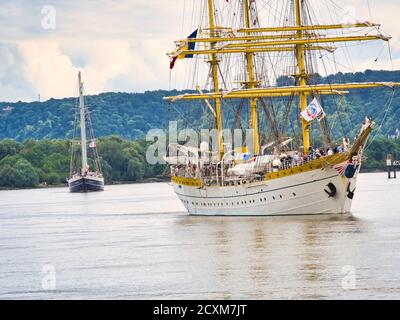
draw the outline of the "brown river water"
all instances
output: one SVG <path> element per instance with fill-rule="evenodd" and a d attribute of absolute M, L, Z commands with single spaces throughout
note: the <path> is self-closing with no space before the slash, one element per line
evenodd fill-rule
<path fill-rule="evenodd" d="M 384 173 L 360 175 L 353 207 L 353 214 L 310 217 L 189 217 L 168 183 L 160 183 L 108 186 L 103 193 L 70 194 L 66 188 L 10 191 L 0 191 L 0 299 L 264 299 L 400 299 L 400 180 L 388 180 Z"/>

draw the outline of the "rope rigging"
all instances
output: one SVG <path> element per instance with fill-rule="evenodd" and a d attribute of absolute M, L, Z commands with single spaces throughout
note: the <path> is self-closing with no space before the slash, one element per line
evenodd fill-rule
<path fill-rule="evenodd" d="M 351 58 L 350 52 L 355 46 L 345 42 L 337 48 L 343 51 L 340 56 L 322 46 L 312 50 L 307 43 L 302 49 L 288 50 L 265 51 L 252 53 L 254 60 L 255 88 L 275 87 L 281 76 L 295 79 L 294 86 L 307 86 L 320 84 L 320 80 L 329 87 L 333 97 L 323 98 L 320 87 L 303 95 L 308 97 L 306 102 L 316 96 L 324 109 L 333 109 L 337 111 L 320 121 L 318 125 L 310 124 L 310 137 L 315 137 L 318 129 L 325 148 L 332 146 L 339 130 L 345 138 L 355 133 L 354 125 L 357 114 L 351 114 L 343 92 L 334 93 L 336 81 L 344 82 L 339 67 L 355 71 L 355 65 Z M 249 74 L 246 72 L 247 54 L 240 53 L 224 54 L 215 51 L 211 54 L 196 55 L 192 59 L 193 63 L 186 65 L 184 77 L 188 85 L 196 86 L 201 83 L 200 78 L 205 75 L 204 84 L 210 93 L 214 93 L 211 62 L 206 73 L 200 63 L 205 61 L 209 62 L 212 54 L 217 70 L 217 78 L 220 83 L 218 90 L 223 91 L 222 97 L 210 98 L 210 101 L 220 99 L 223 128 L 232 123 L 237 127 L 243 128 L 244 119 L 251 127 L 251 115 L 250 104 L 244 103 L 244 99 L 227 99 L 223 94 L 243 90 L 251 90 Z M 257 118 L 262 120 L 261 113 L 265 114 L 265 131 L 270 130 L 272 138 L 277 140 L 290 132 L 299 147 L 304 130 L 298 109 L 292 106 L 300 99 L 293 93 L 282 98 L 245 98 L 257 102 L 256 108 Z M 353 28 L 349 31 L 345 27 L 328 29 L 321 34 L 319 18 L 329 16 L 333 22 L 340 20 L 341 9 L 333 0 L 324 0 L 319 12 L 314 11 L 309 0 L 301 0 L 301 26 L 311 27 L 297 33 L 283 29 L 273 34 L 290 39 L 294 39 L 299 36 L 316 41 L 329 36 L 344 36 L 351 33 L 365 36 L 380 27 L 364 25 L 357 29 Z M 215 29 L 208 28 L 208 8 L 207 1 L 202 0 L 200 6 L 192 5 L 192 20 L 196 9 L 201 9 L 201 18 L 195 25 L 202 37 L 228 38 L 238 36 L 237 31 L 245 26 L 244 0 L 236 1 L 214 0 Z M 296 26 L 296 0 L 279 1 L 267 0 L 257 0 L 256 12 L 257 18 L 251 28 L 263 26 Z M 304 49 L 305 76 L 299 73 L 300 68 L 297 53 Z M 186 124 L 193 123 L 190 111 L 183 113 L 173 106 Z M 211 39 L 212 45 L 204 41 L 196 42 L 196 50 L 209 50 L 214 43 Z M 202 121 L 212 119 L 210 111 L 202 101 L 203 116 L 199 117 Z M 218 50 L 223 50 L 228 40 L 217 43 Z M 256 45 L 264 40 L 255 38 L 252 42 Z M 246 34 L 259 36 L 265 35 L 265 32 Z M 387 118 L 387 105 L 382 121 Z M 329 44 L 334 44 L 336 40 L 329 39 Z M 243 46 L 246 45 L 247 38 L 243 38 Z M 377 59 L 383 54 L 381 47 Z M 264 124 L 259 122 L 258 128 Z M 329 75 L 337 73 L 335 77 Z M 170 74 L 170 87 L 172 78 Z M 306 77 L 306 85 L 303 84 Z M 185 0 L 185 10 L 187 5 Z M 321 76 L 319 70 L 323 72 Z"/>

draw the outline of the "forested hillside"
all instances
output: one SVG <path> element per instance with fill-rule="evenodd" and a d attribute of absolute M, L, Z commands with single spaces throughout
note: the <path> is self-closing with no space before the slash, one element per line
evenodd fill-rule
<path fill-rule="evenodd" d="M 125 138 L 134 139 L 143 138 L 150 128 L 165 128 L 169 121 L 178 119 L 184 125 L 189 124 L 193 126 L 209 126 L 212 121 L 209 112 L 203 103 L 187 103 L 184 108 L 182 101 L 171 106 L 162 99 L 164 96 L 178 94 L 178 92 L 156 91 L 142 93 L 104 93 L 99 95 L 87 97 L 87 104 L 90 110 L 96 136 L 102 136 L 117 135 Z M 21 142 L 29 138 L 38 139 L 72 139 L 74 112 L 77 102 L 76 98 L 52 99 L 44 102 L 22 103 L 0 103 L 0 139 L 9 138 L 15 139 Z M 350 132 L 355 132 L 366 114 L 371 116 L 379 125 L 384 117 L 387 103 L 391 96 L 392 91 L 389 87 L 383 89 L 363 90 L 355 91 L 347 96 L 346 101 L 335 98 L 323 97 L 323 103 L 328 115 L 328 125 L 332 126 L 334 135 L 341 136 Z M 340 73 L 326 78 L 314 76 L 313 83 L 392 81 L 400 81 L 400 71 L 367 71 L 363 73 L 345 74 Z M 395 95 L 393 101 L 383 125 L 379 132 L 385 135 L 394 133 L 396 129 L 400 127 L 400 95 Z M 279 123 L 285 123 L 284 131 L 297 126 L 282 120 L 287 109 L 282 107 L 283 102 L 275 101 L 275 108 Z M 234 104 L 230 102 L 224 106 L 225 126 L 232 125 Z M 247 108 L 242 110 L 242 119 L 245 127 L 247 120 Z M 260 113 L 260 126 L 267 125 L 264 114 Z M 283 78 L 277 83 L 290 85 L 292 80 Z M 296 123 L 296 112 L 292 112 L 291 121 Z"/>
<path fill-rule="evenodd" d="M 71 155 L 70 144 L 67 140 L 37 140 L 29 139 L 22 143 L 12 140 L 7 139 L 0 142 L 0 187 L 11 188 L 17 188 L 32 187 L 36 186 L 40 183 L 44 183 L 48 185 L 57 185 L 66 183 L 66 179 L 69 175 Z M 164 173 L 166 167 L 162 165 L 150 165 L 146 162 L 145 155 L 148 143 L 144 141 L 129 141 L 114 136 L 99 139 L 97 146 L 100 156 L 100 161 L 105 179 L 107 184 L 126 182 L 142 181 L 144 179 L 158 177 Z M 93 163 L 90 158 L 89 164 L 94 167 Z"/>
<path fill-rule="evenodd" d="M 96 135 L 99 139 L 97 144 L 105 177 L 107 183 L 136 181 L 159 176 L 169 171 L 165 165 L 150 166 L 146 161 L 145 156 L 148 143 L 143 139 L 150 128 L 166 129 L 170 120 L 178 120 L 181 127 L 188 126 L 193 128 L 212 127 L 214 123 L 209 111 L 203 102 L 177 103 L 170 105 L 163 100 L 164 96 L 180 94 L 179 92 L 155 91 L 142 93 L 108 93 L 86 97 Z M 74 126 L 74 119 L 77 102 L 76 97 L 58 100 L 52 99 L 45 102 L 23 103 L 0 103 L 0 187 L 33 187 L 41 183 L 52 184 L 65 183 L 65 178 L 69 175 L 70 155 L 70 142 Z M 345 100 L 337 97 L 322 97 L 322 104 L 328 115 L 327 124 L 334 139 L 332 143 L 338 143 L 346 135 L 352 138 L 357 134 L 366 115 L 370 116 L 377 124 L 365 154 L 368 160 L 364 162 L 363 170 L 384 170 L 386 154 L 390 153 L 400 160 L 400 113 L 400 96 L 390 88 L 362 90 L 347 95 Z M 298 137 L 299 120 L 296 103 L 289 103 L 277 99 L 269 102 L 274 110 L 279 133 L 293 137 Z M 349 74 L 339 74 L 323 79 L 317 75 L 312 79 L 314 83 L 400 81 L 400 71 L 367 71 L 363 73 Z M 228 101 L 223 104 L 225 127 L 248 126 L 248 110 L 245 104 Z M 260 109 L 259 117 L 263 143 L 268 141 L 271 130 L 269 115 L 265 106 Z M 292 79 L 282 78 L 278 80 L 278 85 L 292 85 Z M 314 145 L 320 145 L 322 141 L 313 135 Z M 314 121 L 314 133 L 318 131 L 318 122 Z M 388 135 L 395 136 L 388 139 Z"/>

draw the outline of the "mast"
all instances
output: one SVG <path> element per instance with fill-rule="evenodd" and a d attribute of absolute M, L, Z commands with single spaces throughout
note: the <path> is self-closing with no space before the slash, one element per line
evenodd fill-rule
<path fill-rule="evenodd" d="M 224 152 L 223 140 L 222 129 L 223 131 L 222 125 L 221 98 L 215 98 L 216 125 L 218 132 L 218 140 L 220 159 L 222 159 Z M 214 92 L 219 92 L 219 80 L 218 73 L 219 71 L 217 54 L 212 52 L 211 56 L 211 60 L 207 61 L 211 64 L 212 77 L 213 77 Z M 209 26 L 211 39 L 216 37 L 215 26 L 214 11 L 213 0 L 208 0 L 209 22 Z M 210 45 L 211 50 L 215 49 L 216 42 L 211 42 Z"/>
<path fill-rule="evenodd" d="M 299 87 L 303 87 L 307 86 L 307 75 L 305 63 L 305 55 L 304 44 L 296 44 L 296 50 L 298 69 L 298 74 L 296 75 L 297 81 Z M 310 125 L 305 119 L 301 118 L 302 126 L 302 132 L 304 152 L 306 155 L 310 146 L 310 135 L 309 131 Z M 302 21 L 301 12 L 303 0 L 295 0 L 295 7 L 296 25 L 298 28 L 302 28 Z M 300 93 L 299 98 L 300 110 L 303 111 L 307 108 L 307 95 L 304 93 Z M 300 29 L 296 33 L 296 38 L 301 39 L 303 36 L 303 31 Z"/>
<path fill-rule="evenodd" d="M 81 78 L 81 72 L 78 73 L 79 89 L 79 100 L 80 116 L 81 138 L 82 161 L 82 172 L 86 169 L 88 165 L 87 158 L 87 148 L 86 143 L 87 145 L 86 130 L 86 124 L 85 109 L 83 91 L 83 84 Z"/>
<path fill-rule="evenodd" d="M 250 107 L 251 113 L 250 126 L 253 131 L 253 135 L 254 155 L 260 155 L 259 132 L 257 108 L 257 98 L 250 98 Z M 257 86 L 258 82 L 256 80 L 255 73 L 254 56 L 254 52 L 247 52 L 246 54 L 248 79 L 247 86 L 249 89 L 253 89 Z M 249 0 L 243 0 L 244 4 L 244 8 L 245 26 L 247 29 L 251 27 L 250 24 L 250 11 Z"/>

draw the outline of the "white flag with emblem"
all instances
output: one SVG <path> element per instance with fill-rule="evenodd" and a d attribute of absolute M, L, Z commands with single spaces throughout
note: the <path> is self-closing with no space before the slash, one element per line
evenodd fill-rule
<path fill-rule="evenodd" d="M 315 97 L 313 100 L 303 112 L 301 112 L 301 116 L 308 122 L 310 122 L 317 118 L 320 122 L 326 115 L 322 107 L 319 102 Z"/>

